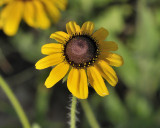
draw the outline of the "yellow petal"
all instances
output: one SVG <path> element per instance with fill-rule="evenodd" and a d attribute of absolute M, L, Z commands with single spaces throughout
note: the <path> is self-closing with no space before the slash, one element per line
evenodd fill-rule
<path fill-rule="evenodd" d="M 63 61 L 63 57 L 61 53 L 56 53 L 45 57 L 41 59 L 35 64 L 37 70 L 38 69 L 43 69 L 47 68 L 51 66 L 53 66 Z"/>
<path fill-rule="evenodd" d="M 75 34 L 78 33 L 76 34 L 80 33 L 80 26 L 75 23 L 77 22 L 71 21 L 66 24 L 67 33 L 71 35 Z"/>
<path fill-rule="evenodd" d="M 109 32 L 104 28 L 100 28 L 100 29 L 93 33 L 93 37 L 97 40 L 99 41 L 100 40 L 106 40 L 104 39 L 108 36 Z"/>
<path fill-rule="evenodd" d="M 88 92 L 87 77 L 84 69 L 80 69 L 72 68 L 69 74 L 67 82 L 67 86 L 70 92 L 75 96 L 80 99 L 86 99 L 88 96 Z"/>
<path fill-rule="evenodd" d="M 7 17 L 10 13 L 10 11 L 11 11 L 13 7 L 12 4 L 10 4 L 6 5 L 2 10 L 1 8 L 0 15 L 0 30 L 2 28 L 5 23 L 5 21 Z"/>
<path fill-rule="evenodd" d="M 108 82 L 110 84 L 113 86 L 117 86 L 116 85 L 118 81 L 118 80 L 117 76 L 115 72 L 108 64 L 108 63 L 102 60 L 100 60 L 96 63 L 96 67 L 101 74 Z"/>
<path fill-rule="evenodd" d="M 14 1 L 12 0 L 0 0 L 0 6 L 4 5 L 5 4 L 9 4 L 7 3 Z"/>
<path fill-rule="evenodd" d="M 57 66 L 53 68 L 45 82 L 45 86 L 48 88 L 51 88 L 53 86 L 64 77 L 67 73 L 69 69 L 69 64 L 63 62 L 57 65 Z"/>
<path fill-rule="evenodd" d="M 45 7 L 52 19 L 55 23 L 58 22 L 59 19 L 61 14 L 60 13 L 60 12 L 56 6 L 53 4 L 57 1 L 60 1 L 58 0 L 54 1 L 54 2 L 46 0 L 42 0 L 45 6 Z"/>
<path fill-rule="evenodd" d="M 3 29 L 6 34 L 10 36 L 11 36 L 15 35 L 18 29 L 22 16 L 24 5 L 22 1 L 16 1 L 12 3 L 13 4 L 9 6 L 11 7 L 9 8 L 7 13 L 8 15 L 6 17 Z"/>
<path fill-rule="evenodd" d="M 57 2 L 56 3 L 56 4 L 58 7 L 59 8 L 62 10 L 65 10 L 67 5 L 67 0 L 55 0 L 57 1 L 53 0 L 53 3 Z"/>
<path fill-rule="evenodd" d="M 32 1 L 26 1 L 28 2 L 24 2 L 24 19 L 27 24 L 32 27 L 36 27 L 35 24 L 35 16 L 36 18 L 35 8 Z"/>
<path fill-rule="evenodd" d="M 114 51 L 118 50 L 118 46 L 115 42 L 111 41 L 100 41 L 99 46 L 100 51 Z"/>
<path fill-rule="evenodd" d="M 59 32 L 52 33 L 50 36 L 50 38 L 54 39 L 59 42 L 65 44 L 67 42 L 65 41 L 69 39 L 69 35 L 66 33 L 62 31 L 57 31 Z"/>
<path fill-rule="evenodd" d="M 100 57 L 99 55 L 100 58 L 105 60 L 109 65 L 118 67 L 122 66 L 124 62 L 122 57 L 119 55 L 114 53 L 106 52 L 101 52 Z"/>
<path fill-rule="evenodd" d="M 93 33 L 94 27 L 94 23 L 89 21 L 87 22 L 85 22 L 82 26 L 81 31 L 83 35 L 83 33 L 91 35 Z"/>
<path fill-rule="evenodd" d="M 0 29 L 2 29 L 2 27 L 3 23 L 1 19 L 0 20 Z"/>
<path fill-rule="evenodd" d="M 42 46 L 41 50 L 42 54 L 49 55 L 54 53 L 58 53 L 62 52 L 63 46 L 61 44 L 53 43 L 48 43 L 50 44 L 46 44 Z"/>
<path fill-rule="evenodd" d="M 84 69 L 79 69 L 80 77 L 79 89 L 80 93 L 80 99 L 86 99 L 88 96 L 88 90 L 87 77 L 86 73 Z"/>
<path fill-rule="evenodd" d="M 50 27 L 50 22 L 47 16 L 42 3 L 39 1 L 33 0 L 35 1 L 31 1 L 34 2 L 35 7 L 36 11 L 36 20 L 35 18 L 36 22 L 37 27 L 38 27 L 42 29 L 48 29 L 46 28 Z"/>
<path fill-rule="evenodd" d="M 108 90 L 101 75 L 95 67 L 92 66 L 87 68 L 87 73 L 89 81 L 89 82 L 91 85 L 100 96 L 110 95 L 109 94 Z"/>

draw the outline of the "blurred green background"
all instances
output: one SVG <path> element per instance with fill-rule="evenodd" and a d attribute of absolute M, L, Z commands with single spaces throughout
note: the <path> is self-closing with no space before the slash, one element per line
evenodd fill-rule
<path fill-rule="evenodd" d="M 124 57 L 124 65 L 119 68 L 115 68 L 119 78 L 119 82 L 115 88 L 112 87 L 106 82 L 110 95 L 103 98 L 97 95 L 95 91 L 90 87 L 88 101 L 101 127 L 102 128 L 160 128 L 160 47 L 160 1 L 156 0 L 69 0 L 67 9 L 62 14 L 61 20 L 57 24 L 53 24 L 51 28 L 44 31 L 31 28 L 22 21 L 18 33 L 13 37 L 8 37 L 0 30 L 0 73 L 5 79 L 7 81 L 23 107 L 31 124 L 35 124 L 35 128 L 37 123 L 42 128 L 65 128 L 69 127 L 68 123 L 69 119 L 69 107 L 71 100 L 71 95 L 66 86 L 66 82 L 59 81 L 53 88 L 48 89 L 43 85 L 46 78 L 50 72 L 51 68 L 39 71 L 34 68 L 34 64 L 41 58 L 44 57 L 40 51 L 42 44 L 54 42 L 56 41 L 49 39 L 50 34 L 57 31 L 66 31 L 65 24 L 72 19 L 81 25 L 86 21 L 93 21 L 95 24 L 95 30 L 101 27 L 107 28 L 110 33 L 109 37 L 105 40 L 111 40 L 117 42 L 119 46 L 117 53 Z M 16 113 L 2 89 L 0 87 L 0 128 L 20 128 L 22 127 Z M 77 105 L 79 113 L 77 116 L 79 120 L 77 123 L 77 128 L 89 128 L 90 126 L 80 103 Z"/>

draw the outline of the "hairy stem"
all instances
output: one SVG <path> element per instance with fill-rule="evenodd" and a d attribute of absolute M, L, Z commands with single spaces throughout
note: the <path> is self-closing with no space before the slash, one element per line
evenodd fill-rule
<path fill-rule="evenodd" d="M 71 110 L 71 115 L 70 124 L 70 128 L 76 128 L 76 108 L 77 100 L 75 96 L 72 97 Z"/>
<path fill-rule="evenodd" d="M 93 113 L 89 104 L 87 100 L 81 100 L 81 102 L 80 100 L 81 104 L 86 116 L 91 127 L 92 128 L 100 128 L 100 127 Z"/>
<path fill-rule="evenodd" d="M 12 91 L 9 86 L 2 77 L 0 74 L 0 85 L 3 90 L 7 96 L 15 110 L 23 126 L 23 128 L 30 128 L 30 125 L 28 120 L 20 104 Z"/>

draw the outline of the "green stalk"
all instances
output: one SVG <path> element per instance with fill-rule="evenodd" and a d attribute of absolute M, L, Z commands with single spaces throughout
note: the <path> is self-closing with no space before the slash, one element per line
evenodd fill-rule
<path fill-rule="evenodd" d="M 70 128 L 76 128 L 76 108 L 77 100 L 75 96 L 72 97 L 71 110 L 71 115 L 70 124 Z"/>
<path fill-rule="evenodd" d="M 100 128 L 100 127 L 93 113 L 89 104 L 87 100 L 81 100 L 81 102 L 80 100 L 81 104 L 86 116 L 91 127 L 92 128 Z"/>
<path fill-rule="evenodd" d="M 23 126 L 23 128 L 30 128 L 30 125 L 28 120 L 20 104 L 12 91 L 9 86 L 2 77 L 0 74 L 0 85 L 10 101 L 16 112 Z"/>

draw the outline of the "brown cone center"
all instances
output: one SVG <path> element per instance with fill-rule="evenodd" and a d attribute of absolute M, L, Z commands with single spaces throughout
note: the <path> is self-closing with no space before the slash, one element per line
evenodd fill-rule
<path fill-rule="evenodd" d="M 67 43 L 65 47 L 65 51 L 66 57 L 68 61 L 73 63 L 73 64 L 78 66 L 79 65 L 84 65 L 84 63 L 88 63 L 88 62 L 92 61 L 96 54 L 97 49 L 95 41 L 91 38 L 87 36 L 81 35 L 77 36 L 76 36 L 70 39 Z"/>

